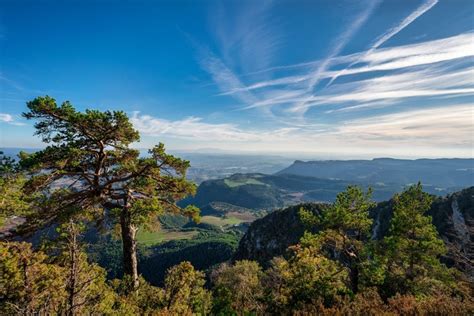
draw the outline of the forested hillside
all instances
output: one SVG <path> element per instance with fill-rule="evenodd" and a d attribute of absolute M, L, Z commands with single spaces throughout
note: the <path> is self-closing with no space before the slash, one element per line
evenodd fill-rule
<path fill-rule="evenodd" d="M 288 247 L 297 244 L 308 228 L 300 217 L 300 210 L 304 209 L 315 214 L 320 214 L 331 205 L 328 204 L 307 203 L 296 205 L 276 211 L 264 217 L 253 222 L 241 240 L 238 248 L 234 256 L 234 260 L 257 260 L 260 264 L 267 266 L 273 257 L 286 255 Z M 426 214 L 431 217 L 440 237 L 448 245 L 448 253 L 443 257 L 443 261 L 452 266 L 456 266 L 470 275 L 474 280 L 474 247 L 474 186 L 444 197 L 434 197 L 432 205 Z M 390 221 L 393 216 L 394 199 L 378 203 L 369 210 L 369 216 L 372 220 L 370 235 L 372 239 L 381 240 L 386 236 L 390 229 Z M 318 227 L 311 228 L 317 232 Z"/>

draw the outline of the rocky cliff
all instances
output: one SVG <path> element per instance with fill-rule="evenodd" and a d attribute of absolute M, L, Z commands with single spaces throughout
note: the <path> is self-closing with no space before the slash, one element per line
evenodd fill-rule
<path fill-rule="evenodd" d="M 432 216 L 433 222 L 442 238 L 448 246 L 449 252 L 444 260 L 450 265 L 455 266 L 464 271 L 474 278 L 474 268 L 473 264 L 474 256 L 474 186 L 441 198 L 435 198 L 428 215 Z M 285 254 L 288 246 L 296 244 L 304 233 L 305 228 L 299 217 L 298 212 L 301 207 L 319 213 L 327 204 L 306 203 L 297 205 L 276 211 L 252 223 L 247 232 L 243 237 L 234 256 L 235 260 L 247 259 L 259 261 L 262 265 L 266 266 L 271 258 Z M 374 220 L 372 231 L 372 239 L 382 239 L 389 229 L 389 223 L 393 210 L 393 201 L 380 202 L 370 213 Z"/>

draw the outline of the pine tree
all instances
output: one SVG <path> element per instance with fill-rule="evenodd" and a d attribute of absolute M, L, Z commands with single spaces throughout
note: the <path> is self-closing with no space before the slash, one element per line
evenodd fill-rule
<path fill-rule="evenodd" d="M 195 185 L 186 180 L 186 172 L 190 163 L 168 154 L 161 143 L 150 150 L 148 158 L 141 158 L 138 150 L 130 148 L 131 143 L 139 141 L 139 134 L 133 127 L 125 113 L 120 111 L 101 111 L 89 110 L 78 112 L 68 101 L 59 106 L 53 98 L 47 96 L 37 98 L 27 103 L 29 111 L 23 114 L 28 119 L 36 119 L 35 131 L 49 147 L 30 155 L 22 154 L 21 166 L 29 169 L 32 175 L 26 187 L 26 193 L 45 192 L 41 210 L 28 223 L 30 229 L 47 225 L 76 213 L 88 213 L 97 221 L 101 221 L 105 215 L 113 215 L 120 225 L 123 249 L 123 271 L 131 280 L 131 290 L 136 290 L 138 286 L 137 252 L 136 235 L 138 229 L 156 219 L 157 215 L 163 212 L 179 213 L 196 218 L 199 210 L 191 207 L 184 210 L 175 205 L 175 201 L 195 192 Z M 104 207 L 111 211 L 105 213 Z"/>
<path fill-rule="evenodd" d="M 205 281 L 203 272 L 195 270 L 191 263 L 186 261 L 184 261 L 179 264 L 172 267 L 168 270 L 165 278 L 164 297 L 164 306 L 167 311 L 173 314 L 180 315 L 196 314 L 205 315 L 209 312 L 211 305 L 211 293 L 204 288 Z"/>
<path fill-rule="evenodd" d="M 383 241 L 387 262 L 387 278 L 385 284 L 385 288 L 389 296 L 396 293 L 405 294 L 422 294 L 434 289 L 434 286 L 448 283 L 451 278 L 449 270 L 440 262 L 440 256 L 446 253 L 446 248 L 439 236 L 430 216 L 425 215 L 432 203 L 432 197 L 423 191 L 420 183 L 408 188 L 400 194 L 394 196 L 394 211 L 388 234 Z"/>
<path fill-rule="evenodd" d="M 31 212 L 33 205 L 32 203 L 37 196 L 38 195 L 25 195 L 22 189 L 26 181 L 26 177 L 21 171 L 18 162 L 14 159 L 8 156 L 4 155 L 2 151 L 0 151 L 0 226 L 4 225 L 6 220 L 14 216 L 24 216 Z M 9 235 L 10 231 L 5 233 Z"/>
<path fill-rule="evenodd" d="M 319 244 L 319 246 L 313 241 L 308 241 L 313 237 L 306 233 L 301 244 L 291 247 L 291 255 L 289 259 L 281 258 L 273 258 L 271 266 L 265 273 L 263 281 L 265 288 L 265 299 L 268 305 L 268 311 L 272 314 L 291 314 L 293 311 L 301 309 L 308 305 L 331 305 L 342 295 L 348 292 L 346 284 L 348 279 L 348 269 L 336 261 L 324 256 Z"/>
<path fill-rule="evenodd" d="M 83 233 L 85 226 L 80 222 L 76 222 L 71 218 L 68 223 L 62 224 L 57 230 L 60 236 L 48 246 L 49 251 L 58 254 L 50 260 L 64 269 L 66 298 L 63 305 L 64 314 L 72 316 L 94 313 L 99 313 L 104 314 L 112 311 L 112 307 L 116 299 L 116 296 L 111 287 L 106 284 L 106 273 L 104 269 L 93 263 L 89 263 L 82 241 Z"/>
<path fill-rule="evenodd" d="M 304 210 L 300 210 L 300 215 L 304 223 L 311 226 L 316 226 L 320 231 L 317 235 L 306 234 L 306 243 L 311 242 L 315 244 L 322 244 L 321 249 L 327 252 L 329 257 L 336 259 L 349 269 L 350 285 L 351 290 L 356 293 L 359 289 L 364 272 L 363 268 L 368 266 L 369 254 L 368 242 L 373 220 L 369 216 L 369 210 L 374 204 L 371 200 L 371 190 L 365 193 L 360 187 L 354 186 L 349 186 L 345 191 L 338 194 L 333 205 L 323 210 L 322 214 L 316 215 Z"/>

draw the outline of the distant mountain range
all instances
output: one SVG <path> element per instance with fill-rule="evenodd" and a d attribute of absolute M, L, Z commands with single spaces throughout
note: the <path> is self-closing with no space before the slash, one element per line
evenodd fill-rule
<path fill-rule="evenodd" d="M 421 181 L 425 187 L 433 187 L 438 189 L 451 191 L 463 188 L 474 184 L 474 159 L 424 159 L 410 160 L 386 158 L 378 158 L 371 160 L 349 160 L 345 161 L 339 160 L 317 161 L 296 161 L 290 166 L 278 172 L 277 175 L 287 174 L 305 176 L 309 176 L 327 179 L 337 179 L 349 181 L 358 181 L 372 184 L 389 182 L 396 184 L 405 185 Z"/>

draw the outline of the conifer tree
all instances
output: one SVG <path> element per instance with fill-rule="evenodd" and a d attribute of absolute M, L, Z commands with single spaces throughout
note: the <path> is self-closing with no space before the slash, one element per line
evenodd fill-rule
<path fill-rule="evenodd" d="M 17 169 L 18 165 L 16 161 L 12 158 L 8 156 L 4 155 L 4 151 L 0 151 L 0 176 L 3 177 L 13 172 Z"/>
<path fill-rule="evenodd" d="M 68 222 L 61 225 L 57 230 L 59 234 L 58 239 L 52 242 L 49 250 L 58 254 L 51 259 L 54 263 L 63 268 L 64 272 L 66 297 L 63 309 L 65 314 L 71 316 L 95 313 L 107 313 L 112 311 L 112 307 L 116 299 L 116 296 L 111 287 L 106 284 L 106 275 L 105 270 L 97 265 L 89 262 L 82 241 L 83 232 L 85 227 L 81 222 L 77 222 L 71 218 Z"/>
<path fill-rule="evenodd" d="M 315 226 L 321 231 L 312 239 L 310 233 L 306 234 L 307 244 L 310 239 L 316 244 L 323 244 L 324 246 L 318 246 L 324 251 L 328 252 L 329 257 L 335 258 L 349 269 L 350 285 L 351 290 L 356 293 L 359 289 L 363 272 L 363 267 L 366 266 L 369 256 L 367 245 L 373 221 L 369 216 L 369 210 L 374 204 L 371 200 L 371 190 L 365 193 L 360 187 L 354 186 L 349 186 L 345 191 L 338 194 L 334 203 L 331 207 L 324 209 L 322 214 L 316 215 L 304 210 L 300 210 L 300 216 L 305 224 Z"/>
<path fill-rule="evenodd" d="M 205 281 L 203 272 L 194 269 L 191 263 L 186 261 L 184 261 L 179 264 L 172 267 L 168 270 L 165 278 L 164 297 L 164 306 L 166 310 L 173 314 L 180 315 L 196 314 L 205 315 L 209 312 L 211 305 L 211 293 L 204 288 Z"/>
<path fill-rule="evenodd" d="M 91 214 L 98 222 L 106 215 L 114 215 L 121 228 L 123 251 L 123 271 L 131 280 L 131 290 L 138 288 L 137 250 L 136 239 L 137 230 L 154 220 L 159 213 L 166 212 L 179 213 L 196 218 L 199 210 L 191 207 L 184 210 L 175 205 L 175 201 L 195 192 L 195 185 L 186 180 L 186 172 L 189 166 L 189 162 L 167 154 L 162 143 L 149 150 L 149 157 L 141 158 L 139 151 L 130 147 L 132 143 L 139 141 L 139 133 L 133 127 L 125 113 L 121 111 L 104 111 L 88 110 L 79 113 L 68 101 L 59 106 L 53 98 L 47 96 L 37 98 L 27 103 L 29 111 L 23 114 L 28 119 L 38 120 L 35 124 L 36 134 L 48 145 L 45 149 L 30 155 L 22 154 L 21 167 L 28 168 L 32 175 L 26 186 L 26 193 L 43 192 L 45 197 L 40 211 L 28 221 L 29 229 L 50 224 L 78 212 Z"/>
<path fill-rule="evenodd" d="M 440 285 L 447 282 L 451 279 L 449 270 L 440 262 L 440 256 L 446 253 L 446 248 L 443 241 L 439 237 L 431 218 L 425 214 L 430 208 L 433 198 L 422 190 L 422 185 L 419 183 L 408 188 L 400 194 L 394 196 L 394 211 L 388 234 L 384 239 L 384 248 L 386 252 L 388 266 L 387 271 L 386 287 L 390 294 L 418 294 L 428 292 L 436 284 Z"/>
<path fill-rule="evenodd" d="M 22 189 L 26 181 L 24 174 L 20 172 L 18 163 L 12 158 L 4 155 L 2 151 L 0 151 L 0 225 L 3 225 L 6 219 L 15 216 L 24 216 L 31 211 L 32 206 L 32 202 L 36 196 L 34 195 L 25 195 Z"/>

